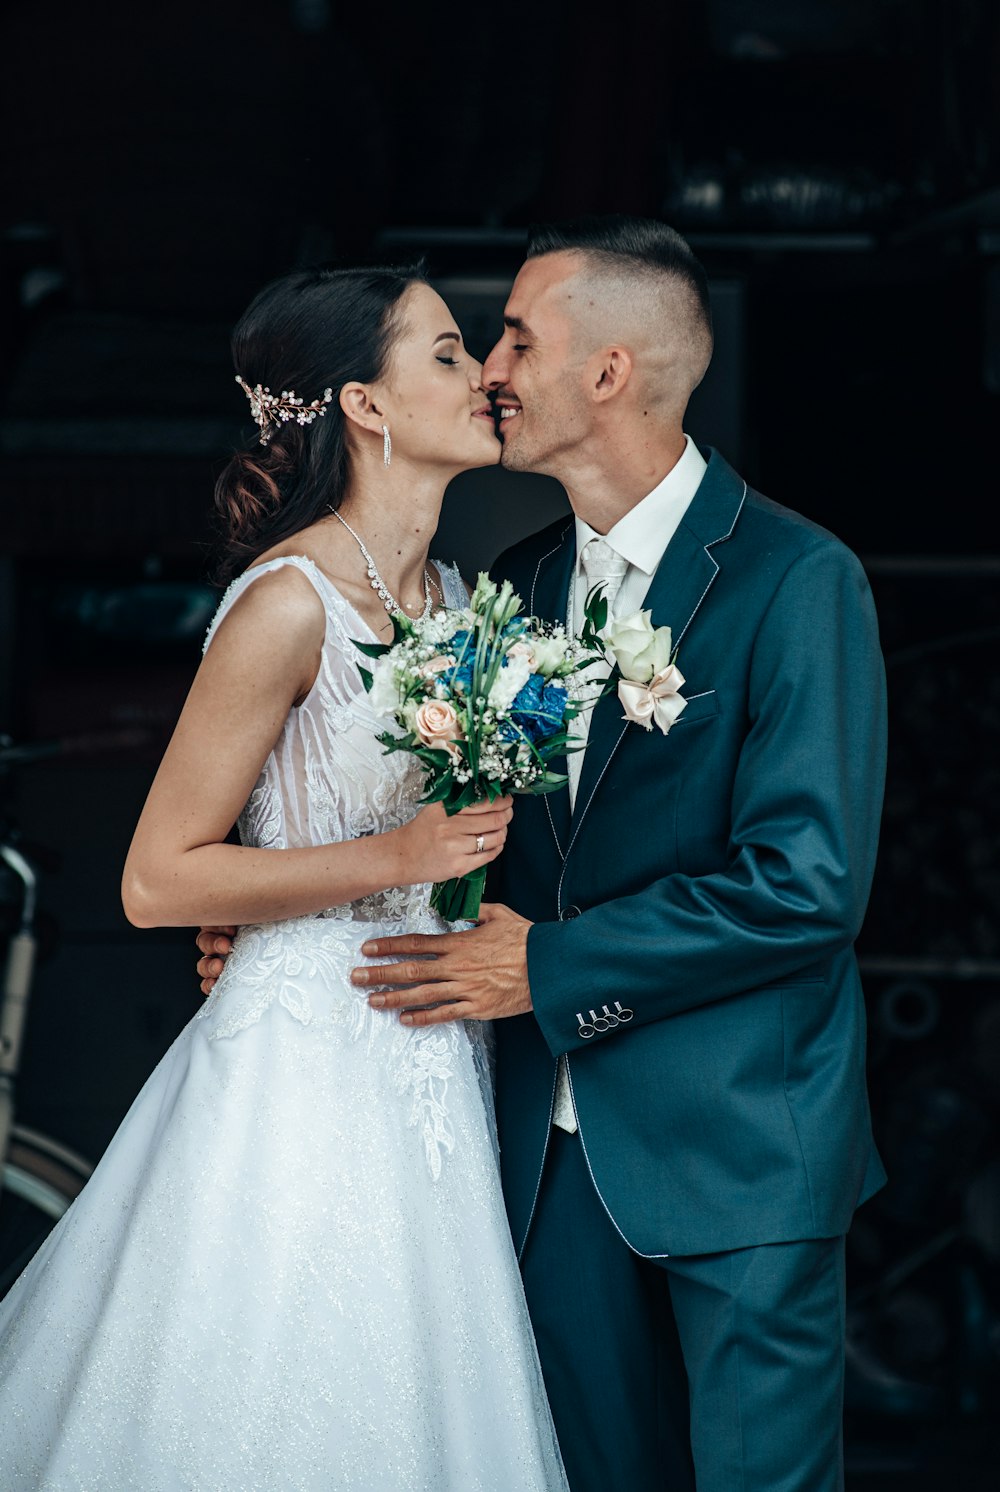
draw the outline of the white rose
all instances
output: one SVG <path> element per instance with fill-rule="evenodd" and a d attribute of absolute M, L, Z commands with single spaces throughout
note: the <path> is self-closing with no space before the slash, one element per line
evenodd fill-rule
<path fill-rule="evenodd" d="M 425 746 L 439 749 L 443 748 L 456 755 L 455 741 L 463 737 L 456 710 L 450 702 L 431 699 L 420 704 L 415 713 L 413 729 Z"/>
<path fill-rule="evenodd" d="M 653 628 L 651 621 L 651 611 L 645 610 L 615 621 L 605 629 L 604 640 L 625 679 L 646 683 L 669 664 L 672 652 L 672 636 L 670 627 Z"/>
<path fill-rule="evenodd" d="M 506 666 L 500 669 L 489 693 L 488 700 L 490 707 L 499 712 L 508 710 L 514 699 L 526 683 L 532 670 L 530 661 L 524 653 L 515 653 L 515 649 L 524 645 L 516 644 L 508 651 Z"/>
<path fill-rule="evenodd" d="M 372 708 L 378 715 L 394 715 L 401 705 L 401 694 L 396 678 L 396 662 L 388 655 L 383 655 L 372 664 L 373 681 L 369 696 Z"/>
<path fill-rule="evenodd" d="M 551 678 L 566 657 L 566 638 L 553 638 L 540 636 L 532 639 L 530 646 L 533 654 L 533 668 L 546 679 Z"/>
<path fill-rule="evenodd" d="M 508 660 L 519 658 L 526 658 L 530 667 L 533 671 L 536 667 L 534 650 L 531 643 L 519 639 L 507 649 L 506 656 Z"/>

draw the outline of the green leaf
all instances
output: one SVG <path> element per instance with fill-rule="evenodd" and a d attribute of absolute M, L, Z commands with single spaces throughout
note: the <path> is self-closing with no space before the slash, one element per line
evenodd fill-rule
<path fill-rule="evenodd" d="M 453 785 L 453 774 L 447 770 L 437 781 L 432 783 L 420 801 L 426 804 L 445 801 L 451 792 Z"/>
<path fill-rule="evenodd" d="M 514 790 L 520 794 L 533 796 L 547 794 L 566 786 L 569 778 L 564 774 L 546 772 L 542 777 L 523 789 Z"/>
<path fill-rule="evenodd" d="M 446 804 L 446 810 L 450 816 L 480 800 L 477 784 L 473 781 L 464 785 L 461 792 L 450 802 Z"/>
<path fill-rule="evenodd" d="M 482 866 L 463 877 L 436 884 L 432 890 L 431 905 L 445 920 L 452 921 L 465 920 L 474 921 L 478 918 L 485 884 L 487 866 Z"/>
<path fill-rule="evenodd" d="M 585 624 L 582 633 L 587 637 L 591 637 L 603 629 L 607 622 L 608 616 L 608 604 L 604 591 L 604 584 L 600 583 L 592 588 L 585 601 L 584 610 Z"/>
<path fill-rule="evenodd" d="M 373 676 L 371 672 L 358 664 L 358 672 L 361 678 L 363 684 L 366 691 L 370 692 L 373 685 Z"/>
<path fill-rule="evenodd" d="M 449 753 L 441 749 L 425 747 L 410 748 L 412 754 L 434 772 L 450 769 L 452 759 Z"/>
<path fill-rule="evenodd" d="M 391 644 L 372 644 L 364 643 L 354 640 L 354 646 L 365 656 L 376 659 L 382 657 L 391 650 Z"/>

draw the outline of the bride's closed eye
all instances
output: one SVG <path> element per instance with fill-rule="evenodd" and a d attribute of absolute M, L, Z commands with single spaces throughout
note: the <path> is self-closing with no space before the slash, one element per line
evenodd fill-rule
<path fill-rule="evenodd" d="M 450 357 L 438 356 L 437 360 L 441 363 L 448 366 L 458 366 L 458 360 Z"/>

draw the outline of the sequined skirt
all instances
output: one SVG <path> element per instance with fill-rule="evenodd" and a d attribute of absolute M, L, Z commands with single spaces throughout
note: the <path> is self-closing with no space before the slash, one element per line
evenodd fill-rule
<path fill-rule="evenodd" d="M 365 938 L 400 930 L 398 924 L 331 917 L 245 928 L 214 993 L 167 1053 L 139 1095 L 88 1185 L 0 1307 L 0 1431 L 5 1489 L 255 1492 L 563 1492 L 565 1485 L 499 1188 L 485 1046 L 471 1023 L 404 1028 L 393 1013 L 373 1011 L 348 978 Z"/>

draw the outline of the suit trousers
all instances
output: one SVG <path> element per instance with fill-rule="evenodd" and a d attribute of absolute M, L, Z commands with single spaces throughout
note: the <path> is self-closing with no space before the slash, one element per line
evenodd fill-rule
<path fill-rule="evenodd" d="M 549 1398 L 572 1492 L 809 1492 L 840 1492 L 843 1486 L 842 1433 L 844 1314 L 844 1251 L 842 1238 L 775 1244 L 716 1254 L 645 1259 L 631 1250 L 605 1210 L 591 1179 L 579 1136 L 554 1128 L 522 1265 L 525 1288 Z"/>

